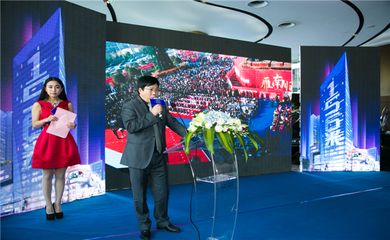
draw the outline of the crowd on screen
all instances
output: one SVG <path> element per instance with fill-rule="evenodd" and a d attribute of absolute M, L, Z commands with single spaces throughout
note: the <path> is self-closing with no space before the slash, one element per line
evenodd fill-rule
<path fill-rule="evenodd" d="M 159 75 L 162 83 L 162 97 L 169 100 L 171 102 L 175 102 L 176 107 L 169 110 L 185 115 L 189 115 L 206 110 L 218 110 L 228 112 L 231 116 L 246 119 L 253 113 L 257 105 L 255 95 L 242 91 L 233 90 L 230 82 L 225 79 L 226 74 L 233 66 L 233 62 L 231 58 L 225 57 L 217 58 L 206 58 L 198 59 L 198 64 L 190 64 L 183 68 L 181 68 L 176 71 L 169 72 Z"/>
<path fill-rule="evenodd" d="M 256 112 L 258 105 L 258 97 L 254 92 L 247 90 L 232 90 L 232 85 L 225 77 L 227 73 L 233 66 L 233 60 L 229 57 L 200 57 L 195 60 L 182 65 L 174 70 L 162 72 L 157 76 L 160 81 L 160 98 L 166 100 L 168 109 L 177 116 L 191 119 L 195 115 L 199 112 L 212 109 L 227 112 L 233 117 L 238 117 L 244 121 L 248 119 Z M 125 69 L 119 69 L 106 78 L 106 99 L 105 104 L 107 129 L 112 129 L 119 139 L 121 137 L 122 125 L 120 117 L 121 107 L 126 100 L 134 96 L 136 88 L 135 81 L 139 76 L 132 75 Z"/>

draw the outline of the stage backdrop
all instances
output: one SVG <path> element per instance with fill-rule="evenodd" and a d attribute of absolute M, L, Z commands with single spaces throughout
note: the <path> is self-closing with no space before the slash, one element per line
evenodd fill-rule
<path fill-rule="evenodd" d="M 100 83 L 104 78 L 105 16 L 66 2 L 24 1 L 19 2 L 1 1 L 1 47 L 2 51 L 1 66 L 1 187 L 1 216 L 42 208 L 45 205 L 41 189 L 41 169 L 31 169 L 31 157 L 35 142 L 41 130 L 31 128 L 31 107 L 38 97 L 44 82 L 49 76 L 57 76 L 63 80 L 68 97 L 72 103 L 77 114 L 77 128 L 71 131 L 78 145 L 82 164 L 68 168 L 66 175 L 66 185 L 62 202 L 66 202 L 101 194 L 105 192 L 104 153 L 104 114 L 100 109 L 104 108 L 104 85 Z"/>
<path fill-rule="evenodd" d="M 350 48 L 328 47 L 301 47 L 301 71 L 302 75 L 301 82 L 301 164 L 304 171 L 379 171 L 380 167 L 379 112 L 380 95 L 379 90 L 380 81 L 379 74 L 379 57 L 377 48 Z"/>
<path fill-rule="evenodd" d="M 226 112 L 248 124 L 250 129 L 257 132 L 266 142 L 258 153 L 249 148 L 250 156 L 247 164 L 239 151 L 239 172 L 241 176 L 273 172 L 289 171 L 291 163 L 291 95 L 292 89 L 290 55 L 290 49 L 180 32 L 157 29 L 124 24 L 108 23 L 107 28 L 106 58 L 105 105 L 106 115 L 105 150 L 106 154 L 107 188 L 125 188 L 129 186 L 127 167 L 119 164 L 126 140 L 126 131 L 122 125 L 120 114 L 123 102 L 136 96 L 136 79 L 143 75 L 153 75 L 159 78 L 161 91 L 160 95 L 167 103 L 170 113 L 186 126 L 197 113 L 212 109 Z M 191 175 L 184 152 L 169 154 L 169 163 L 170 183 L 191 182 Z M 179 136 L 167 128 L 167 148 L 181 142 Z M 206 167 L 208 160 L 205 154 L 202 159 Z"/>

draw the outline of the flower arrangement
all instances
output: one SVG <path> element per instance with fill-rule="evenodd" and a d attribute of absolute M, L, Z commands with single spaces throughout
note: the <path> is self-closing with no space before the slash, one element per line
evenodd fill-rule
<path fill-rule="evenodd" d="M 245 159 L 246 161 L 248 159 L 248 155 L 245 148 L 244 141 L 245 136 L 249 138 L 253 145 L 256 150 L 260 149 L 259 148 L 258 142 L 263 142 L 258 135 L 250 132 L 246 124 L 242 124 L 240 119 L 236 118 L 232 118 L 229 114 L 219 111 L 212 111 L 199 113 L 190 123 L 188 129 L 188 134 L 184 137 L 185 143 L 185 153 L 189 155 L 189 147 L 190 141 L 192 137 L 198 134 L 203 134 L 204 141 L 207 148 L 211 154 L 214 154 L 214 139 L 216 135 L 218 140 L 218 141 L 225 150 L 231 154 L 234 154 L 234 139 L 237 138 L 244 151 Z"/>

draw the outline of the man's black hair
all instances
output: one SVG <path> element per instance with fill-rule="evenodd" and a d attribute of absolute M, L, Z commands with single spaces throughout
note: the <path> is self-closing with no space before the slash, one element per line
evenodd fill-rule
<path fill-rule="evenodd" d="M 150 86 L 156 84 L 159 86 L 159 82 L 158 79 L 152 76 L 143 76 L 139 78 L 137 82 L 137 87 L 143 89 L 145 88 L 143 87 Z"/>

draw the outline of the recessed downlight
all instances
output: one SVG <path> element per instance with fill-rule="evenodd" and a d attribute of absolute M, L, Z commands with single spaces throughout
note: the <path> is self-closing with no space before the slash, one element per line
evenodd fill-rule
<path fill-rule="evenodd" d="M 248 6 L 251 7 L 258 8 L 262 8 L 268 5 L 269 2 L 267 1 L 252 1 L 248 3 Z"/>
<path fill-rule="evenodd" d="M 297 25 L 293 22 L 285 22 L 280 24 L 279 23 L 278 27 L 284 29 L 291 28 Z"/>

